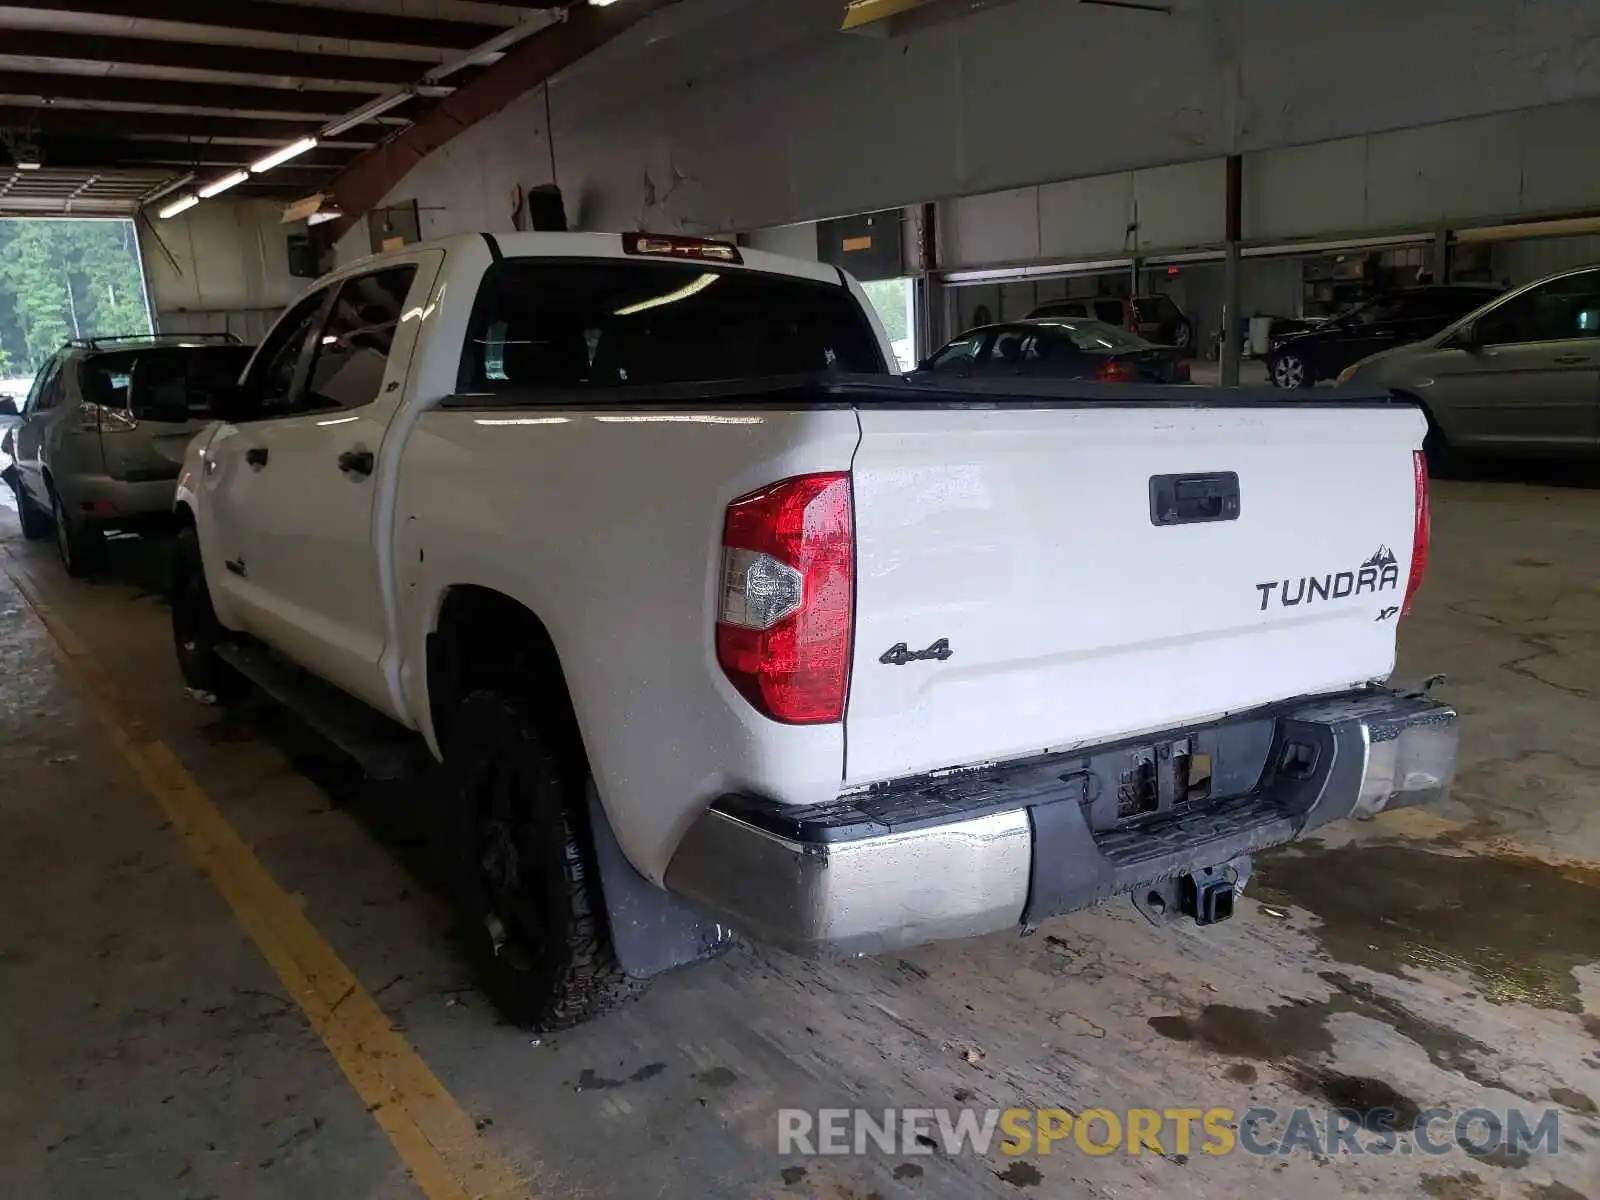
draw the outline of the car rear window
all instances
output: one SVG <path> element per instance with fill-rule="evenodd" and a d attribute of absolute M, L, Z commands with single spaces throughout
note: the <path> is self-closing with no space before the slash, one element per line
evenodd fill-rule
<path fill-rule="evenodd" d="M 589 389 L 734 380 L 820 371 L 879 374 L 887 370 L 873 330 L 850 292 L 840 285 L 695 263 L 612 260 L 506 259 L 486 272 L 473 312 L 463 356 L 460 388 L 472 392 L 525 388 Z"/>
<path fill-rule="evenodd" d="M 218 388 L 237 382 L 253 351 L 253 347 L 232 345 L 198 346 L 165 346 L 128 349 L 92 355 L 80 363 L 80 384 L 84 398 L 104 407 L 127 409 L 130 384 L 137 365 L 144 362 L 147 368 L 143 373 L 172 395 L 162 397 L 174 403 L 180 398 L 195 416 L 205 415 Z"/>

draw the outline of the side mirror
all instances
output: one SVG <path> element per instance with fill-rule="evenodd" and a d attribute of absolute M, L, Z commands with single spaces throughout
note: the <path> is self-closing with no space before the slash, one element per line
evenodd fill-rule
<path fill-rule="evenodd" d="M 1469 352 L 1476 352 L 1483 346 L 1479 336 L 1479 329 L 1476 323 L 1469 323 L 1459 328 L 1451 337 L 1450 343 L 1453 347 L 1462 349 Z"/>
<path fill-rule="evenodd" d="M 214 387 L 211 392 L 209 407 L 209 414 L 212 419 L 234 424 L 243 418 L 246 407 L 244 389 L 237 383 L 226 383 Z"/>
<path fill-rule="evenodd" d="M 19 415 L 19 409 L 16 400 L 10 396 L 0 397 L 0 416 L 9 416 L 13 417 Z"/>

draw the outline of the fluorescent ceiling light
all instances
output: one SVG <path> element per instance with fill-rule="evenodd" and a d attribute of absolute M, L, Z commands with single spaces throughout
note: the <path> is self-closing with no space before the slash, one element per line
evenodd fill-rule
<path fill-rule="evenodd" d="M 18 161 L 15 166 L 21 170 L 27 170 L 31 171 L 41 169 L 42 163 L 37 160 L 30 160 L 28 161 Z"/>
<path fill-rule="evenodd" d="M 385 96 L 381 96 L 358 107 L 342 117 L 337 118 L 322 129 L 320 136 L 327 138 L 335 137 L 398 106 L 412 98 L 412 91 L 402 90 Z"/>
<path fill-rule="evenodd" d="M 200 197 L 195 194 L 189 194 L 167 205 L 159 210 L 159 218 L 166 219 L 175 216 L 197 205 L 200 201 Z"/>
<path fill-rule="evenodd" d="M 688 284 L 672 292 L 620 308 L 613 315 L 620 316 L 631 315 L 657 307 L 677 302 L 690 297 L 707 288 L 720 277 L 714 273 L 704 273 Z"/>
<path fill-rule="evenodd" d="M 209 199 L 250 178 L 247 170 L 238 170 L 230 174 L 203 186 L 198 189 L 198 196 L 203 199 Z"/>
<path fill-rule="evenodd" d="M 308 215 L 307 220 L 308 226 L 314 226 L 328 221 L 335 220 L 343 216 L 342 211 L 335 209 L 323 209 Z"/>
<path fill-rule="evenodd" d="M 318 140 L 314 137 L 307 137 L 268 155 L 250 166 L 251 173 L 260 174 L 318 146 Z"/>

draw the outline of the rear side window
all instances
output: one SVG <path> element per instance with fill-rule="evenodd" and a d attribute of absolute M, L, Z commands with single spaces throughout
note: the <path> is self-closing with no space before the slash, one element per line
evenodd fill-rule
<path fill-rule="evenodd" d="M 490 268 L 480 289 L 464 349 L 460 387 L 475 392 L 530 387 L 597 389 L 643 385 L 722 381 L 820 371 L 878 374 L 887 370 L 870 326 L 850 292 L 840 285 L 688 263 L 621 260 L 562 260 L 508 259 Z"/>
<path fill-rule="evenodd" d="M 1122 325 L 1124 321 L 1123 302 L 1119 300 L 1103 300 L 1095 302 L 1093 306 L 1095 319 L 1114 325 Z"/>
<path fill-rule="evenodd" d="M 1165 321 L 1178 314 L 1176 304 L 1164 294 L 1140 298 L 1132 302 L 1136 320 L 1143 322 L 1154 322 Z"/>

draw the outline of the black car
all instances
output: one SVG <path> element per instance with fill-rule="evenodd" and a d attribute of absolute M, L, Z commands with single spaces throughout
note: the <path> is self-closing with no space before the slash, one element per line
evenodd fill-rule
<path fill-rule="evenodd" d="M 1391 292 L 1355 306 L 1310 329 L 1273 336 L 1267 359 L 1269 376 L 1274 385 L 1287 390 L 1310 386 L 1320 380 L 1335 378 L 1344 368 L 1375 353 L 1432 336 L 1461 317 L 1500 295 L 1503 289 L 1495 284 L 1449 284 L 1414 287 Z"/>
<path fill-rule="evenodd" d="M 1126 298 L 1108 297 L 1056 300 L 1040 305 L 1028 314 L 1026 319 L 1052 318 L 1093 319 L 1117 326 L 1159 345 L 1191 349 L 1194 338 L 1193 324 L 1172 299 L 1164 294 L 1150 294 Z"/>
<path fill-rule="evenodd" d="M 1104 382 L 1180 383 L 1189 381 L 1189 365 L 1179 348 L 1154 345 L 1141 337 L 1100 321 L 1085 319 L 1043 318 L 979 327 L 963 333 L 926 360 L 908 378 L 925 380 L 951 377 L 1014 375 L 1027 378 L 1080 379 Z"/>

